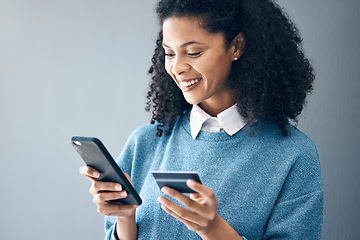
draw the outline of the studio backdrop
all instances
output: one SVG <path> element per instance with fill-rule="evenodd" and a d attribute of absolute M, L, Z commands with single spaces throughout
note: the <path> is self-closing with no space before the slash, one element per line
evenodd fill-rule
<path fill-rule="evenodd" d="M 132 1 L 110 0 L 105 1 L 95 0 L 0 0 L 0 222 L 0 239 L 62 240 L 67 239 L 103 239 L 103 216 L 98 213 L 89 193 L 90 182 L 78 173 L 78 169 L 83 163 L 69 142 L 72 135 L 96 136 L 103 141 L 112 155 L 117 157 L 131 132 L 140 125 L 149 123 L 150 115 L 144 111 L 149 77 L 147 71 L 150 66 L 158 30 L 157 22 L 154 12 L 155 0 L 138 0 Z M 360 0 L 314 0 L 279 0 L 278 2 L 289 14 L 298 27 L 304 40 L 304 49 L 315 69 L 316 75 L 315 89 L 308 99 L 306 108 L 300 117 L 298 127 L 316 143 L 320 155 L 325 195 L 325 206 L 323 232 L 323 239 L 360 239 L 359 189 L 360 177 L 360 149 L 358 139 L 360 135 L 360 107 L 358 94 L 360 89 L 359 46 L 360 33 L 359 22 Z"/>

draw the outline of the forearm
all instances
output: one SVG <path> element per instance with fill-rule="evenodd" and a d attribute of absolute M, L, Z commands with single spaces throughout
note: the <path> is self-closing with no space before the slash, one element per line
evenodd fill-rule
<path fill-rule="evenodd" d="M 211 228 L 204 231 L 198 231 L 199 236 L 204 240 L 222 240 L 222 239 L 226 240 L 230 239 L 235 240 L 243 240 L 243 239 L 226 221 L 217 214 L 216 217 L 215 224 Z"/>
<path fill-rule="evenodd" d="M 129 218 L 127 218 L 117 217 L 116 234 L 117 238 L 120 240 L 136 240 L 137 238 L 137 229 L 135 219 L 135 214 Z"/>

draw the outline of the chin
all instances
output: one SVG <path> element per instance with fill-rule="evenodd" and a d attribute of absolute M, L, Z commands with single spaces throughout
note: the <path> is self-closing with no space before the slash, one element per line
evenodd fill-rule
<path fill-rule="evenodd" d="M 189 104 L 194 105 L 199 104 L 199 102 L 193 99 L 190 99 L 185 97 L 185 99 Z"/>

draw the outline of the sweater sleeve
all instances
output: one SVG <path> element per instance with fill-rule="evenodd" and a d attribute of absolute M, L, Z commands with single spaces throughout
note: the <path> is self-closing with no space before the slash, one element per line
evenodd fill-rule
<path fill-rule="evenodd" d="M 105 240 L 118 240 L 117 236 L 115 235 L 116 223 L 116 218 L 114 217 L 110 217 L 106 216 L 105 219 L 105 231 L 106 235 L 105 236 Z"/>
<path fill-rule="evenodd" d="M 303 151 L 293 164 L 286 179 L 278 198 L 273 208 L 264 234 L 263 239 L 321 239 L 321 233 L 323 217 L 323 190 L 322 186 L 320 164 L 316 148 L 313 145 L 310 149 L 302 150 Z"/>
<path fill-rule="evenodd" d="M 322 212 L 323 196 L 322 191 L 317 191 L 295 199 L 280 203 L 275 205 L 263 239 L 321 239 Z"/>

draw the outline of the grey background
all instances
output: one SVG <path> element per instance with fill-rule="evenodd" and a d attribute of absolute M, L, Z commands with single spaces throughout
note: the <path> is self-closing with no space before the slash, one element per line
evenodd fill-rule
<path fill-rule="evenodd" d="M 149 66 L 158 29 L 153 11 L 155 0 L 138 1 L 92 0 L 0 0 L 0 216 L 0 239 L 103 239 L 103 217 L 97 213 L 88 191 L 90 183 L 77 172 L 82 162 L 70 144 L 70 137 L 74 135 L 97 136 L 103 141 L 115 158 L 119 154 L 129 134 L 137 127 L 149 122 L 149 116 L 144 110 L 147 85 L 149 77 L 146 73 Z M 295 0 L 278 0 L 297 24 L 304 39 L 304 47 L 315 68 L 317 77 L 314 91 L 300 120 L 299 128 L 314 140 L 320 153 L 325 194 L 325 208 L 323 232 L 323 239 L 360 239 L 359 192 L 360 147 L 358 142 L 360 119 L 359 90 L 359 43 L 360 34 L 359 21 L 360 0 L 299 1 Z"/>

